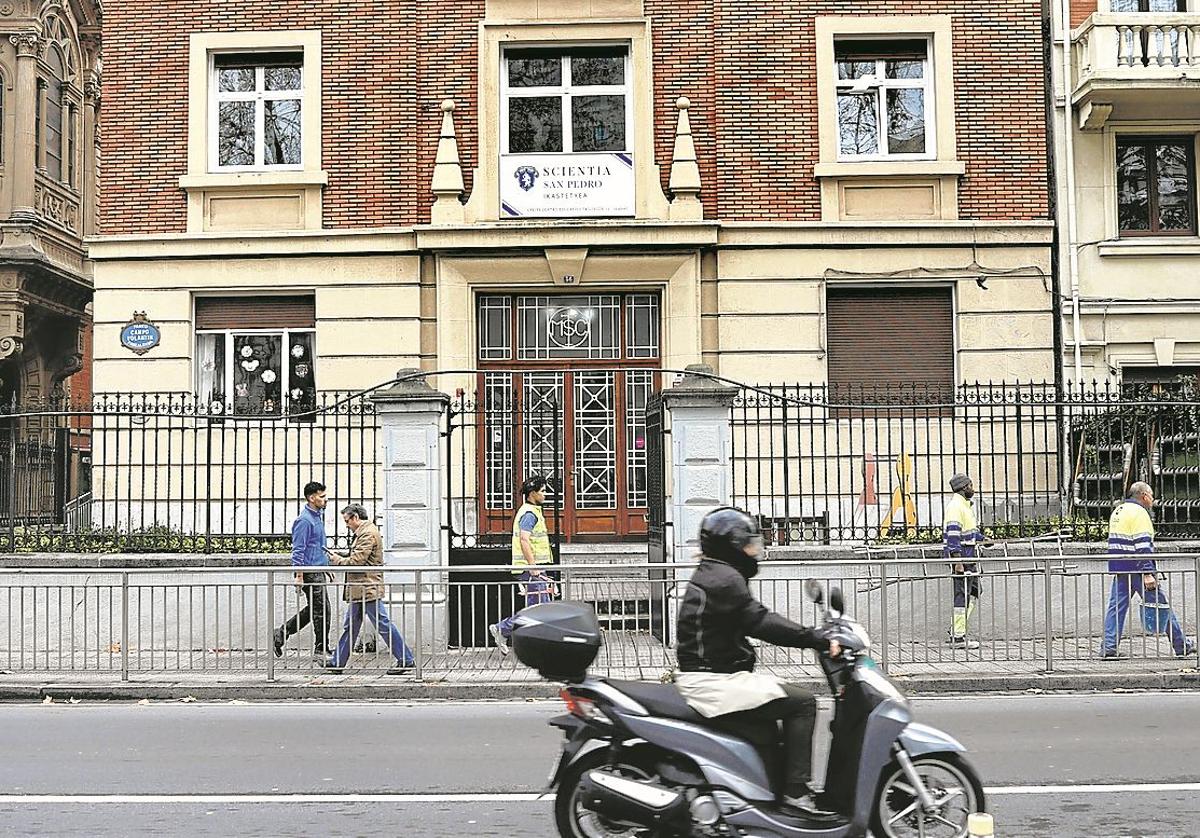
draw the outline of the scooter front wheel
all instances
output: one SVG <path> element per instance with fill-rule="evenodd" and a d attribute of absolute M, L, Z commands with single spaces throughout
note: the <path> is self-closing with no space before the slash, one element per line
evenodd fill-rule
<path fill-rule="evenodd" d="M 923 808 L 915 790 L 899 763 L 894 761 L 885 768 L 874 801 L 871 830 L 875 838 L 963 838 L 968 834 L 967 821 L 970 814 L 985 811 L 984 795 L 981 782 L 972 766 L 958 754 L 931 754 L 913 759 L 913 765 L 933 800 L 933 808 Z"/>
<path fill-rule="evenodd" d="M 585 755 L 567 769 L 559 786 L 555 801 L 555 821 L 561 838 L 670 838 L 675 832 L 660 831 L 607 818 L 585 807 L 581 799 L 580 781 L 585 773 L 593 769 L 604 767 L 632 780 L 649 781 L 654 779 L 654 772 L 648 760 L 638 759 L 636 750 L 630 751 L 614 766 L 610 765 L 608 751 L 601 749 Z"/>

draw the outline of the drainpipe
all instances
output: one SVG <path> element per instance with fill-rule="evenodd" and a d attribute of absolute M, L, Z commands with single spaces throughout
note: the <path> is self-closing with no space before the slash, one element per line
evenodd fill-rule
<path fill-rule="evenodd" d="M 1053 79 L 1054 20 L 1055 16 L 1053 0 L 1041 0 L 1042 24 L 1044 110 L 1047 128 L 1045 137 L 1047 170 L 1047 193 L 1049 218 L 1055 221 L 1052 231 L 1052 248 L 1050 256 L 1050 275 L 1052 299 L 1052 330 L 1054 383 L 1056 399 L 1061 400 L 1064 395 L 1064 352 L 1062 292 L 1061 235 L 1058 220 L 1060 203 L 1058 189 L 1056 134 L 1053 128 L 1056 111 L 1055 95 Z"/>
<path fill-rule="evenodd" d="M 1072 303 L 1073 336 L 1075 381 L 1082 384 L 1082 333 L 1080 309 L 1080 290 L 1077 239 L 1077 219 L 1074 145 L 1073 141 L 1074 125 L 1072 98 L 1072 52 L 1070 18 L 1070 0 L 1060 0 L 1062 35 L 1062 52 L 1064 107 L 1064 162 L 1066 186 L 1066 226 L 1064 242 L 1068 257 L 1068 266 Z"/>

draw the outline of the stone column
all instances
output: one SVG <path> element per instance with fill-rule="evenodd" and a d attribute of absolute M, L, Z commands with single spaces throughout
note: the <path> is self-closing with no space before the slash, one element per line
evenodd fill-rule
<path fill-rule="evenodd" d="M 412 568 L 432 568 L 445 564 L 447 553 L 443 548 L 442 509 L 441 423 L 450 397 L 430 387 L 418 369 L 403 369 L 397 373 L 398 384 L 370 396 L 378 414 L 383 487 L 382 528 L 385 565 Z M 445 596 L 442 574 L 422 573 L 419 599 L 414 585 L 418 577 L 415 573 L 388 573 L 385 580 L 392 585 L 405 584 L 403 595 L 395 588 L 389 603 L 397 624 L 402 626 L 408 644 L 430 650 L 434 638 L 444 644 Z"/>
<path fill-rule="evenodd" d="M 0 361 L 21 353 L 25 337 L 25 304 L 22 300 L 22 277 L 19 268 L 2 268 L 0 272 Z"/>
<path fill-rule="evenodd" d="M 36 159 L 35 120 L 35 103 L 39 92 L 37 82 L 37 54 L 41 40 L 38 31 L 27 31 L 12 35 L 9 39 L 16 49 L 15 95 L 12 100 L 16 106 L 15 115 L 15 137 L 12 166 L 13 176 L 13 198 L 11 218 L 16 221 L 32 222 L 35 217 L 35 170 L 40 161 Z"/>
<path fill-rule="evenodd" d="M 99 142 L 101 95 L 101 85 L 98 73 L 93 69 L 84 88 L 83 126 L 80 140 L 83 155 L 82 176 L 78 184 L 83 203 L 81 225 L 81 237 L 95 234 L 98 190 L 99 162 L 97 150 Z"/>
<path fill-rule="evenodd" d="M 689 561 L 698 551 L 699 525 L 704 516 L 715 507 L 730 504 L 732 496 L 732 467 L 731 408 L 738 392 L 736 387 L 724 384 L 706 376 L 714 372 L 707 364 L 690 365 L 683 380 L 663 393 L 664 404 L 670 413 L 672 485 L 671 505 L 675 561 Z"/>

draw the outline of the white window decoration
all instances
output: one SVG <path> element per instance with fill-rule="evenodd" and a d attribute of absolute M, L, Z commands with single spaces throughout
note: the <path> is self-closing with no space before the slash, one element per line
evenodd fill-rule
<path fill-rule="evenodd" d="M 624 46 L 590 46 L 567 48 L 513 48 L 505 51 L 501 76 L 501 152 L 507 154 L 629 152 L 632 144 L 632 130 L 629 81 L 629 49 Z"/>
<path fill-rule="evenodd" d="M 302 100 L 304 77 L 302 54 L 298 52 L 279 53 L 224 53 L 211 55 L 210 165 L 213 170 L 298 170 L 302 168 Z"/>
<path fill-rule="evenodd" d="M 936 157 L 931 70 L 928 41 L 924 39 L 856 39 L 835 41 L 839 146 L 839 160 L 932 159 Z"/>
<path fill-rule="evenodd" d="M 208 405 L 210 413 L 248 416 L 266 416 L 303 413 L 315 409 L 317 392 L 314 374 L 314 329 L 285 329 L 281 330 L 206 330 L 197 332 L 197 379 L 199 404 Z"/>

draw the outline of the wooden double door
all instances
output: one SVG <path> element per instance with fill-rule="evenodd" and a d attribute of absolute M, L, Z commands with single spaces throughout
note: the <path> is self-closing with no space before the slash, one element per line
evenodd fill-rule
<path fill-rule="evenodd" d="M 595 294 L 562 296 L 488 296 L 480 299 L 480 369 L 478 387 L 482 409 L 478 440 L 480 503 L 490 530 L 511 525 L 504 513 L 519 503 L 519 485 L 530 475 L 542 475 L 551 482 L 546 504 L 547 522 L 568 541 L 637 539 L 646 533 L 647 485 L 646 408 L 650 395 L 660 389 L 657 295 L 640 294 Z"/>

